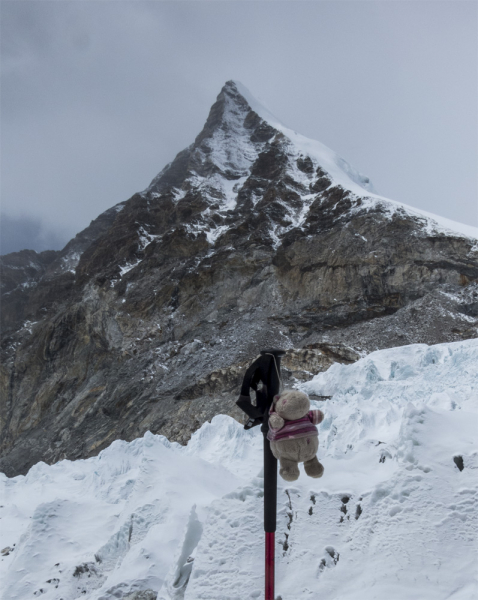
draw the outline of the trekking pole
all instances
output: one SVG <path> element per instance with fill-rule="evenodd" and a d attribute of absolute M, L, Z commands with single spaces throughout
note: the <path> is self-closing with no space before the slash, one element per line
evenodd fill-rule
<path fill-rule="evenodd" d="M 279 393 L 281 384 L 280 371 L 280 361 L 285 351 L 277 349 L 261 350 L 261 356 L 253 362 L 247 370 L 242 383 L 241 394 L 237 404 L 249 417 L 244 429 L 249 429 L 262 423 L 264 464 L 264 519 L 265 541 L 265 600 L 274 600 L 275 574 L 275 543 L 277 496 L 277 459 L 273 456 L 267 434 L 269 429 L 268 422 L 269 410 L 275 395 Z M 251 403 L 250 392 L 251 387 L 256 393 L 256 406 Z M 258 389 L 258 382 L 262 382 L 262 388 Z"/>

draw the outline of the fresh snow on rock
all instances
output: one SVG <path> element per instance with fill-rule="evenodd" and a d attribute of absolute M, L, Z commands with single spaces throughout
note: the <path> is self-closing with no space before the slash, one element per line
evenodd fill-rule
<path fill-rule="evenodd" d="M 279 478 L 276 547 L 276 592 L 283 600 L 316 599 L 467 600 L 478 597 L 476 574 L 477 545 L 478 453 L 476 434 L 478 422 L 478 340 L 430 346 L 421 344 L 377 351 L 350 365 L 336 364 L 300 387 L 314 398 L 331 395 L 331 399 L 312 402 L 326 413 L 320 431 L 319 457 L 326 469 L 322 480 L 308 479 L 301 468 L 300 480 L 289 485 Z M 262 442 L 259 428 L 247 432 L 232 418 L 221 415 L 201 427 L 185 448 L 151 433 L 130 443 L 117 441 L 93 459 L 35 465 L 27 475 L 9 479 L 0 475 L 2 557 L 0 563 L 1 598 L 12 600 L 40 597 L 53 600 L 126 598 L 138 590 L 154 590 L 160 600 L 219 600 L 263 597 L 263 511 Z"/>

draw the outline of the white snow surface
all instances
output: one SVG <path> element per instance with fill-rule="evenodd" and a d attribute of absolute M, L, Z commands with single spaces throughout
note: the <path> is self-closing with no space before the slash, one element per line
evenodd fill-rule
<path fill-rule="evenodd" d="M 358 600 L 469 600 L 476 599 L 478 468 L 478 339 L 432 346 L 413 345 L 374 352 L 352 365 L 336 364 L 300 387 L 309 393 L 333 398 L 311 403 L 325 412 L 325 420 L 321 423 L 319 457 L 326 469 L 320 480 L 308 478 L 301 467 L 300 480 L 291 484 L 279 479 L 276 545 L 276 593 L 283 599 Z M 0 560 L 0 596 L 6 600 L 41 598 L 54 600 L 127 598 L 134 591 L 150 589 L 158 593 L 158 600 L 227 600 L 263 597 L 263 511 L 262 440 L 259 428 L 248 431 L 230 417 L 221 414 L 201 427 L 185 448 L 151 432 L 130 443 L 119 441 L 89 460 L 62 461 L 54 465 L 36 464 L 27 475 L 9 479 L 0 474 L 1 547 L 14 548 Z M 465 467 L 460 471 L 453 459 L 461 456 Z"/>

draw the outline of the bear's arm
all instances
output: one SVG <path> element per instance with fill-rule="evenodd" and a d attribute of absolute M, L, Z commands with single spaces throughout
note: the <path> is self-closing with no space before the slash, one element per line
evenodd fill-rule
<path fill-rule="evenodd" d="M 318 409 L 309 411 L 308 416 L 309 420 L 315 425 L 316 425 L 322 422 L 324 418 L 324 414 L 321 410 Z"/>
<path fill-rule="evenodd" d="M 277 430 L 281 429 L 284 426 L 285 422 L 283 418 L 281 417 L 276 413 L 272 413 L 269 418 L 269 427 L 272 429 Z"/>

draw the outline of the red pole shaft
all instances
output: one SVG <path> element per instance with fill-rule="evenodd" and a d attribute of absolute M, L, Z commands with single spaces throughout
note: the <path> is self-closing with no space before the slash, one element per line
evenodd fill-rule
<path fill-rule="evenodd" d="M 265 600 L 274 600 L 274 585 L 275 563 L 275 532 L 265 532 Z"/>

